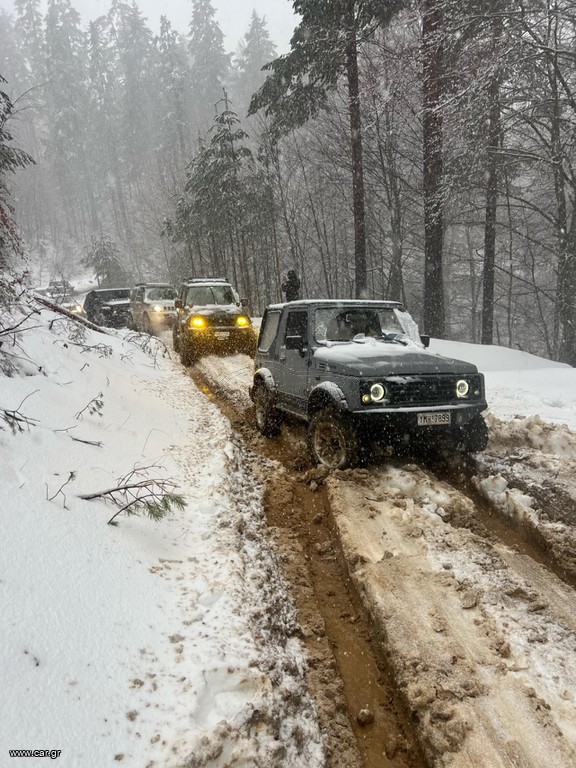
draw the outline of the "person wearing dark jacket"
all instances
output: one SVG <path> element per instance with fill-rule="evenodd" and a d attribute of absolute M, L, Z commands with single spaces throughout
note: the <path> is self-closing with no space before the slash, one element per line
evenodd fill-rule
<path fill-rule="evenodd" d="M 286 300 L 287 302 L 299 300 L 300 281 L 295 271 L 289 269 L 286 280 L 282 284 L 282 290 L 286 295 Z"/>

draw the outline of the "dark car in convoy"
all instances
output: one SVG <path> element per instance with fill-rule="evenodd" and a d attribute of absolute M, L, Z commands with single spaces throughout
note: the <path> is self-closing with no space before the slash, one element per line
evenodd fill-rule
<path fill-rule="evenodd" d="M 251 319 L 233 286 L 223 278 L 207 278 L 186 279 L 180 286 L 175 304 L 177 315 L 173 330 L 173 343 L 175 351 L 179 352 L 182 364 L 190 366 L 202 355 L 224 353 L 222 354 L 243 353 L 253 356 L 256 348 L 256 336 Z"/>
<path fill-rule="evenodd" d="M 290 413 L 308 423 L 309 446 L 314 460 L 332 469 L 356 465 L 374 442 L 393 448 L 418 445 L 477 453 L 486 447 L 488 436 L 486 424 L 481 414 L 487 407 L 484 391 L 484 377 L 473 364 L 437 355 L 427 349 L 429 338 L 419 335 L 416 324 L 398 302 L 353 300 L 308 300 L 268 306 L 264 313 L 259 336 L 250 395 L 254 403 L 256 424 L 262 434 L 269 437 L 278 434 L 283 416 Z"/>
<path fill-rule="evenodd" d="M 85 297 L 83 308 L 88 320 L 98 325 L 113 327 L 127 327 L 131 325 L 130 302 L 130 288 L 104 288 L 91 290 Z"/>

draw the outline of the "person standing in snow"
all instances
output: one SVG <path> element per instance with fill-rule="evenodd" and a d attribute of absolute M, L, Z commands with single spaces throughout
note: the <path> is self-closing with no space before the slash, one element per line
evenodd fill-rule
<path fill-rule="evenodd" d="M 282 290 L 286 295 L 286 300 L 287 302 L 299 300 L 300 281 L 295 271 L 293 270 L 289 270 L 286 278 L 282 284 Z"/>

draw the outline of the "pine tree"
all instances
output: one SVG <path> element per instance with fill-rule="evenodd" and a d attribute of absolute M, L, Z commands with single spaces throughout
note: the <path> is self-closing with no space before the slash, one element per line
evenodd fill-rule
<path fill-rule="evenodd" d="M 100 287 L 115 287 L 122 286 L 127 280 L 126 272 L 122 263 L 120 252 L 117 246 L 108 235 L 102 235 L 99 237 L 92 237 L 90 244 L 87 249 L 87 254 L 83 261 L 84 265 L 93 269 L 95 276 Z"/>
<path fill-rule="evenodd" d="M 190 93 L 191 74 L 185 44 L 165 16 L 161 16 L 160 25 L 160 33 L 155 42 L 158 53 L 157 59 L 159 88 L 156 108 L 158 129 L 156 143 L 159 150 L 163 152 L 166 161 L 173 171 L 184 166 L 188 150 L 191 114 Z"/>
<path fill-rule="evenodd" d="M 67 229 L 70 236 L 82 237 L 82 230 L 97 228 L 97 215 L 92 185 L 85 153 L 85 122 L 87 111 L 85 37 L 80 28 L 80 16 L 72 7 L 69 0 L 48 0 L 48 9 L 46 19 L 46 42 L 47 106 L 49 117 L 49 154 L 58 182 L 62 210 L 67 220 Z M 84 206 L 89 210 L 89 222 L 85 221 Z"/>
<path fill-rule="evenodd" d="M 0 72 L 5 79 L 4 82 L 13 84 L 22 92 L 25 88 L 28 81 L 26 64 L 22 49 L 17 38 L 16 29 L 11 17 L 4 10 L 0 10 Z"/>
<path fill-rule="evenodd" d="M 153 115 L 151 94 L 157 92 L 157 83 L 153 80 L 156 69 L 156 54 L 153 44 L 153 36 L 136 4 L 129 4 L 119 0 L 113 0 L 107 16 L 109 43 L 113 48 L 114 54 L 113 74 L 120 86 L 119 98 L 121 130 L 121 148 L 120 159 L 125 165 L 125 172 L 130 184 L 137 183 L 147 165 L 142 161 L 150 156 L 153 144 L 152 137 L 153 133 L 152 124 Z"/>
<path fill-rule="evenodd" d="M 5 91 L 0 88 L 0 273 L 4 271 L 10 262 L 13 255 L 20 252 L 20 241 L 14 219 L 14 209 L 9 200 L 9 192 L 7 178 L 9 174 L 34 162 L 26 152 L 11 146 L 12 136 L 7 125 L 13 116 L 13 103 Z M 4 79 L 0 74 L 0 84 L 6 83 Z"/>
<path fill-rule="evenodd" d="M 205 128 L 209 126 L 216 111 L 216 104 L 221 101 L 222 89 L 227 77 L 229 66 L 229 58 L 224 49 L 223 34 L 215 19 L 215 12 L 210 0 L 193 0 L 193 9 L 189 35 L 189 50 L 192 62 L 191 69 L 191 74 L 193 86 L 193 102 L 195 106 L 195 115 L 197 128 Z"/>
<path fill-rule="evenodd" d="M 23 54 L 26 60 L 28 71 L 28 85 L 32 87 L 42 84 L 45 79 L 45 70 L 44 47 L 45 43 L 42 16 L 39 9 L 41 0 L 14 0 L 15 9 L 17 14 L 15 28 Z"/>
<path fill-rule="evenodd" d="M 269 35 L 264 17 L 260 18 L 253 10 L 249 29 L 240 44 L 235 63 L 236 72 L 233 82 L 233 92 L 238 105 L 238 112 L 247 112 L 252 96 L 262 85 L 266 77 L 263 67 L 271 62 L 276 56 L 276 48 Z"/>

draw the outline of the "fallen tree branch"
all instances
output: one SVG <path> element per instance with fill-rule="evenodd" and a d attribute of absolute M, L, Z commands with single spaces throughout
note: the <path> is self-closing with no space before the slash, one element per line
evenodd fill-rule
<path fill-rule="evenodd" d="M 82 443 L 98 447 L 102 447 L 103 443 L 100 441 L 93 441 L 70 436 L 72 440 Z"/>
<path fill-rule="evenodd" d="M 115 486 L 104 490 L 86 494 L 80 494 L 79 498 L 86 500 L 92 500 L 100 498 L 116 504 L 119 508 L 109 520 L 107 524 L 116 525 L 115 518 L 125 511 L 128 515 L 137 514 L 142 511 L 154 520 L 159 520 L 174 509 L 183 509 L 186 505 L 184 498 L 179 494 L 175 493 L 176 486 L 173 480 L 166 478 L 154 478 L 149 476 L 149 470 L 156 467 L 140 467 L 134 469 L 118 480 Z M 133 479 L 139 477 L 143 479 Z"/>
<path fill-rule="evenodd" d="M 49 300 L 44 297 L 34 293 L 33 296 L 34 300 L 42 304 L 48 308 L 69 318 L 95 331 L 102 333 L 106 335 L 110 335 L 108 331 L 92 322 L 73 313 L 61 306 Z"/>

